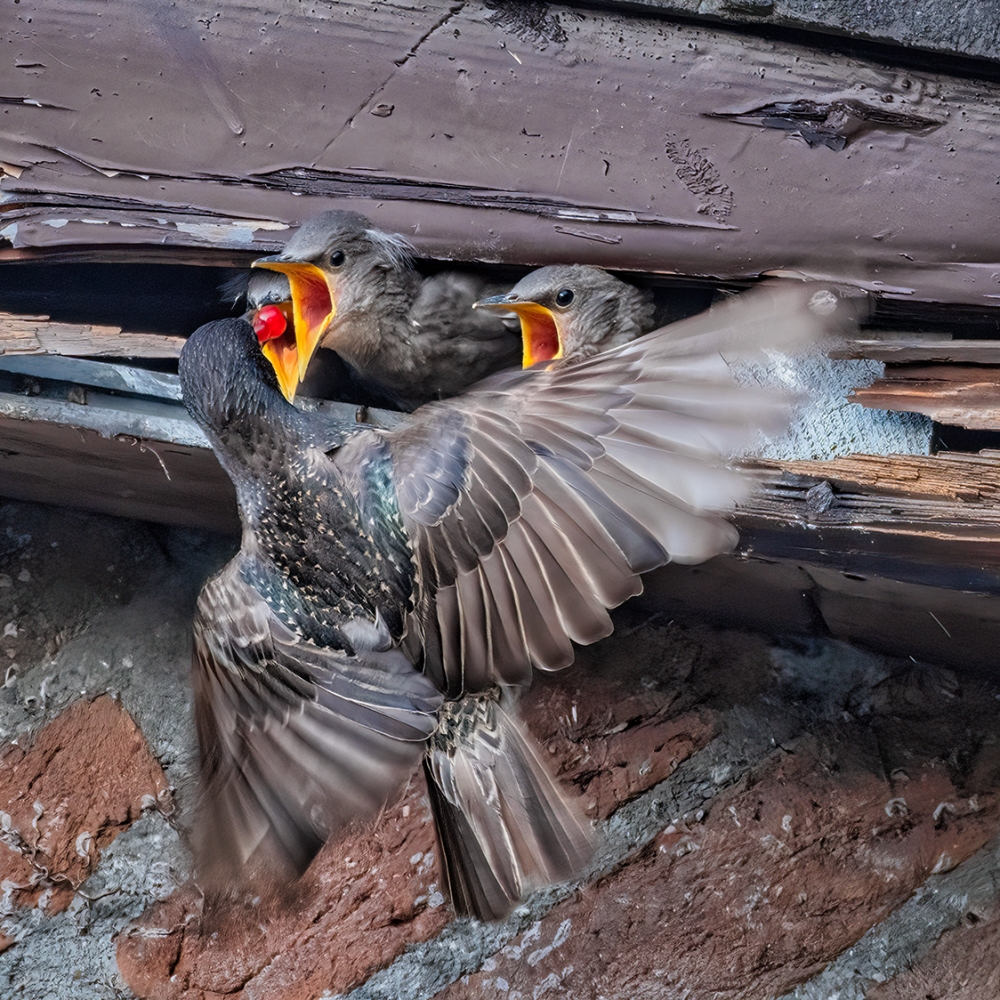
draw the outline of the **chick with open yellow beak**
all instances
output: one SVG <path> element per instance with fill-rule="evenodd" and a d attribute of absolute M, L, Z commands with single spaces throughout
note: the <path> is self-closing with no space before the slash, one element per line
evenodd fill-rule
<path fill-rule="evenodd" d="M 654 321 L 654 307 L 651 294 L 627 284 L 599 268 L 586 265 L 553 265 L 533 271 L 521 280 L 509 293 L 485 298 L 475 303 L 475 308 L 516 314 L 521 324 L 524 369 L 543 363 L 551 367 L 572 363 L 632 340 L 651 329 Z"/>
<path fill-rule="evenodd" d="M 366 218 L 353 212 L 330 211 L 307 222 L 292 237 L 282 253 L 256 261 L 253 267 L 281 273 L 290 285 L 297 388 L 319 346 L 334 351 L 353 368 L 361 385 L 399 409 L 412 409 L 426 401 L 454 396 L 487 375 L 515 364 L 519 348 L 517 336 L 495 315 L 471 310 L 473 302 L 492 291 L 482 277 L 447 271 L 424 278 L 412 265 L 412 249 L 402 237 L 380 231 Z M 281 361 L 290 369 L 291 359 L 285 356 Z"/>
<path fill-rule="evenodd" d="M 251 266 L 278 272 L 287 278 L 290 289 L 290 310 L 282 310 L 282 315 L 290 322 L 278 332 L 278 323 L 268 311 L 257 329 L 262 310 L 256 312 L 254 325 L 264 353 L 274 368 L 283 393 L 288 400 L 292 401 L 324 333 L 336 313 L 335 278 L 331 281 L 320 267 L 310 263 L 285 260 L 284 254 L 257 260 Z M 277 305 L 263 308 L 275 310 Z"/>

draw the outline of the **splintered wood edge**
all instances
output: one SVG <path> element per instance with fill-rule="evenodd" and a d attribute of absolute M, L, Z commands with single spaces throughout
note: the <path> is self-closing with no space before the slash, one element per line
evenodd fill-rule
<path fill-rule="evenodd" d="M 901 500 L 934 499 L 965 504 L 976 503 L 994 503 L 1000 495 L 1000 456 L 946 453 L 932 456 L 910 455 L 857 455 L 829 460 L 757 460 L 752 466 L 765 474 L 781 473 L 833 484 L 841 490 L 872 491 L 899 496 Z"/>
<path fill-rule="evenodd" d="M 126 332 L 115 326 L 53 322 L 46 316 L 29 316 L 0 312 L 0 354 L 49 354 L 82 357 L 90 356 L 121 357 L 178 358 L 185 341 L 183 337 L 145 333 Z"/>

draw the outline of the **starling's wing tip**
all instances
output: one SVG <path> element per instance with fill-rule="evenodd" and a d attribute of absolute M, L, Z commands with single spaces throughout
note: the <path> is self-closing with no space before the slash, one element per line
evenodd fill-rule
<path fill-rule="evenodd" d="M 532 888 L 577 876 L 588 865 L 597 845 L 594 837 L 576 802 L 569 801 L 539 758 L 522 724 L 491 695 L 461 701 L 434 738 L 425 764 L 447 882 L 457 914 L 491 921 L 505 917 Z M 469 728 L 470 715 L 475 715 L 475 724 Z"/>

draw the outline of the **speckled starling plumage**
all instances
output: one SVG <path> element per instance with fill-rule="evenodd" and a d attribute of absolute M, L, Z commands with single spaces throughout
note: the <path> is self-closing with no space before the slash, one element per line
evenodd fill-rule
<path fill-rule="evenodd" d="M 558 670 L 572 663 L 575 643 L 588 644 L 612 631 L 608 610 L 641 590 L 640 574 L 669 560 L 695 563 L 732 547 L 737 534 L 723 515 L 754 483 L 727 460 L 761 430 L 776 431 L 787 422 L 789 401 L 776 394 L 734 384 L 725 360 L 814 340 L 833 323 L 805 285 L 749 293 L 710 312 L 565 368 L 506 372 L 489 378 L 460 398 L 426 405 L 388 432 L 296 409 L 284 399 L 251 327 L 243 320 L 217 321 L 193 333 L 182 353 L 180 369 L 185 401 L 235 483 L 244 530 L 241 551 L 205 588 L 199 600 L 195 628 L 194 683 L 207 815 L 202 849 L 218 863 L 303 867 L 327 836 L 390 800 L 421 759 L 428 777 L 448 887 L 458 912 L 489 919 L 503 916 L 534 885 L 567 877 L 585 864 L 592 846 L 586 825 L 547 772 L 517 714 L 517 701 L 535 669 Z"/>

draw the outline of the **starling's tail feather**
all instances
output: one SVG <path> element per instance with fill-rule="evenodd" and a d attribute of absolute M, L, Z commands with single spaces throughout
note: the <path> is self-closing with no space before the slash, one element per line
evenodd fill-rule
<path fill-rule="evenodd" d="M 594 843 L 585 820 L 566 798 L 539 758 L 523 726 L 500 702 L 500 693 L 496 690 L 446 704 L 441 711 L 441 725 L 431 740 L 425 766 L 442 857 L 452 901 L 458 914 L 491 921 L 505 917 L 531 887 L 563 880 L 581 871 L 593 855 Z"/>

